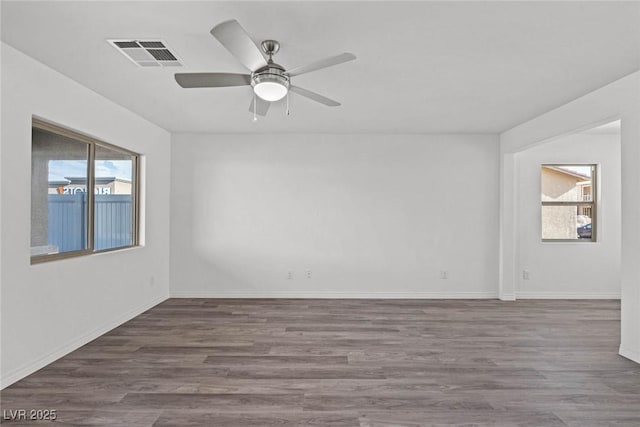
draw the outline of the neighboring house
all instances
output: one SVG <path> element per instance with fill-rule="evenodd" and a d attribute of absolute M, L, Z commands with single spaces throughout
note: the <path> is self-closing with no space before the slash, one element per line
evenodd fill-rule
<path fill-rule="evenodd" d="M 131 194 L 131 181 L 129 180 L 113 177 L 95 177 L 95 193 L 104 195 L 113 194 Z M 49 187 L 48 194 L 73 194 L 86 191 L 86 177 L 65 177 L 64 180 L 49 181 Z"/>
<path fill-rule="evenodd" d="M 541 171 L 541 201 L 591 201 L 592 193 L 591 177 L 562 167 L 550 166 L 542 166 Z M 542 239 L 578 239 L 577 227 L 590 223 L 592 215 L 591 206 L 578 206 L 577 210 L 575 206 L 542 206 Z"/>

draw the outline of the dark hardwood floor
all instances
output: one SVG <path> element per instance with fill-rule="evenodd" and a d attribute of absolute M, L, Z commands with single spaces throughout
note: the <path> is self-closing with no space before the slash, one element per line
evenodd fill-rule
<path fill-rule="evenodd" d="M 1 392 L 2 409 L 57 409 L 56 422 L 40 421 L 32 425 L 177 426 L 434 426 L 473 425 L 482 426 L 640 426 L 640 366 L 617 355 L 619 340 L 619 301 L 598 301 L 388 300 L 308 300 L 170 299 Z"/>

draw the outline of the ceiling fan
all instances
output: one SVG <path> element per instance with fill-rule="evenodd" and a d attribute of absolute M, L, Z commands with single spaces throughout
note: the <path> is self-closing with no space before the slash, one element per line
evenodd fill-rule
<path fill-rule="evenodd" d="M 253 88 L 254 96 L 249 109 L 254 115 L 258 114 L 262 116 L 266 115 L 272 102 L 279 101 L 288 95 L 289 91 L 331 107 L 340 106 L 338 102 L 311 91 L 291 85 L 291 77 L 339 64 L 356 59 L 355 55 L 348 53 L 344 53 L 317 61 L 307 65 L 291 69 L 286 69 L 273 61 L 273 57 L 278 51 L 280 46 L 278 41 L 272 40 L 264 40 L 261 44 L 262 51 L 269 57 L 265 58 L 243 27 L 235 20 L 229 20 L 216 25 L 211 31 L 212 35 L 252 73 L 250 74 L 222 73 L 175 73 L 176 82 L 183 88 L 205 88 L 216 87 L 249 86 Z"/>

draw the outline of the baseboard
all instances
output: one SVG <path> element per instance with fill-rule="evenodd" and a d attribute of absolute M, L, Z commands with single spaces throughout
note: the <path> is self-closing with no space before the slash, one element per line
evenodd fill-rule
<path fill-rule="evenodd" d="M 518 292 L 516 295 L 516 299 L 619 299 L 621 298 L 621 292 L 604 292 L 600 293 L 596 292 Z"/>
<path fill-rule="evenodd" d="M 621 345 L 619 349 L 619 354 L 624 357 L 632 361 L 640 364 L 640 352 L 631 350 L 632 349 L 625 348 Z"/>
<path fill-rule="evenodd" d="M 387 292 L 330 292 L 314 291 L 294 291 L 290 290 L 278 291 L 265 291 L 261 292 L 257 290 L 251 292 L 243 291 L 238 291 L 234 292 L 211 290 L 209 291 L 171 291 L 171 298 L 245 298 L 249 299 L 254 298 L 299 298 L 322 299 L 496 299 L 498 296 L 496 292 Z"/>
<path fill-rule="evenodd" d="M 42 368 L 93 340 L 137 316 L 169 298 L 166 294 L 138 307 L 120 315 L 113 320 L 76 338 L 65 344 L 31 362 L 19 368 L 5 374 L 0 380 L 0 389 L 3 389 Z"/>

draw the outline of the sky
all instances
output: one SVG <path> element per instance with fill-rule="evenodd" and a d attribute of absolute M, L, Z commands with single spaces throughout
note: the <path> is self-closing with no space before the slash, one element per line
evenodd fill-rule
<path fill-rule="evenodd" d="M 83 177 L 87 175 L 87 160 L 49 160 L 49 181 L 57 181 L 64 180 L 65 177 Z M 95 177 L 113 177 L 130 180 L 132 176 L 132 162 L 129 160 L 96 160 L 95 165 Z"/>

